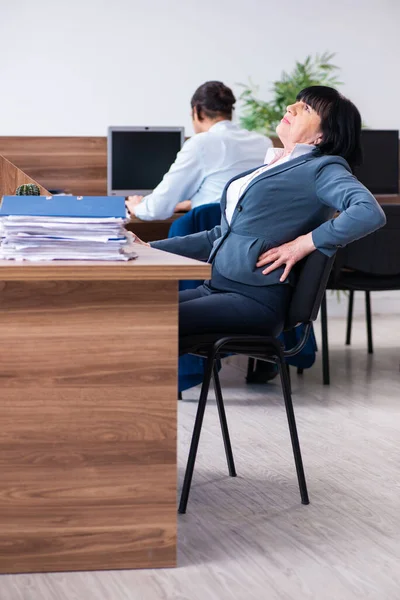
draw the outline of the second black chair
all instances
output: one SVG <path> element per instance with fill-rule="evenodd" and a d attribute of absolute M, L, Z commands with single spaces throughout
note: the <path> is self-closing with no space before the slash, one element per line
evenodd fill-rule
<path fill-rule="evenodd" d="M 334 290 L 344 290 L 349 292 L 346 338 L 346 344 L 350 345 L 353 311 L 354 291 L 365 291 L 366 320 L 367 330 L 368 353 L 373 353 L 372 319 L 370 294 L 375 291 L 385 291 L 400 290 L 400 205 L 388 204 L 382 206 L 388 220 L 384 227 L 361 239 L 350 244 L 346 247 L 338 250 L 332 272 L 327 287 Z M 321 310 L 323 374 L 324 384 L 329 384 L 328 329 L 327 324 L 326 301 L 322 304 L 325 310 Z"/>
<path fill-rule="evenodd" d="M 206 357 L 207 361 L 198 406 L 179 507 L 179 513 L 185 513 L 188 500 L 211 378 L 213 377 L 216 399 L 228 466 L 229 474 L 235 476 L 236 472 L 218 373 L 215 365 L 217 360 L 228 354 L 241 354 L 277 364 L 279 369 L 292 446 L 302 503 L 307 505 L 309 501 L 291 395 L 290 380 L 284 358 L 297 354 L 305 345 L 313 322 L 317 316 L 334 259 L 327 257 L 319 251 L 315 251 L 297 266 L 297 283 L 291 302 L 285 328 L 290 329 L 301 323 L 305 325 L 304 336 L 292 350 L 285 351 L 281 342 L 277 338 L 258 335 L 212 334 L 189 336 L 181 341 L 180 353 L 189 353 Z"/>

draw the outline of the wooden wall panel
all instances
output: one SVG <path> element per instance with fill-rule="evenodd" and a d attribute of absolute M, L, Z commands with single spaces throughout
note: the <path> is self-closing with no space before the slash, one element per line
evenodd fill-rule
<path fill-rule="evenodd" d="M 177 365 L 177 282 L 2 282 L 0 297 L 0 354 L 1 374 L 0 403 L 0 573 L 172 566 L 176 564 L 176 421 L 177 399 L 176 373 Z"/>
<path fill-rule="evenodd" d="M 0 153 L 47 189 L 60 189 L 75 195 L 107 195 L 107 137 L 8 137 L 0 137 Z"/>
<path fill-rule="evenodd" d="M 107 195 L 107 137 L 68 137 L 0 136 L 0 153 L 47 189 L 59 189 L 78 195 Z M 158 222 L 153 226 L 146 222 L 137 233 L 146 240 L 162 239 L 169 228 Z M 379 203 L 400 203 L 400 195 L 396 196 L 377 196 Z M 278 147 L 282 145 L 278 137 L 272 137 L 274 146 Z"/>
<path fill-rule="evenodd" d="M 24 173 L 21 169 L 17 168 L 14 164 L 4 157 L 0 155 L 0 199 L 5 195 L 14 195 L 18 186 L 24 184 L 33 183 L 39 185 L 40 190 L 42 195 L 48 195 L 48 191 L 36 181 Z"/>

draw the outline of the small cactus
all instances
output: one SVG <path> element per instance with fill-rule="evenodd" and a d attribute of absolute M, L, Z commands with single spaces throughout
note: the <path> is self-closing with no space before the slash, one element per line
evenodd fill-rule
<path fill-rule="evenodd" d="M 15 195 L 24 195 L 40 196 L 40 189 L 36 184 L 32 183 L 27 183 L 29 184 L 23 184 L 19 186 L 16 190 Z"/>

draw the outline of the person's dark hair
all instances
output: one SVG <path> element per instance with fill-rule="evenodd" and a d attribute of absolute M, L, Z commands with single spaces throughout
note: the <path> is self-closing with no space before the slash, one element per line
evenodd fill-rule
<path fill-rule="evenodd" d="M 355 105 L 333 88 L 325 86 L 310 86 L 300 91 L 296 99 L 307 104 L 318 113 L 321 119 L 322 140 L 317 146 L 321 154 L 341 156 L 346 159 L 351 168 L 362 162 L 361 139 L 361 116 Z"/>
<path fill-rule="evenodd" d="M 199 120 L 203 120 L 205 116 L 212 119 L 222 117 L 228 120 L 232 120 L 232 113 L 236 99 L 231 89 L 219 81 L 208 81 L 201 85 L 195 92 L 191 100 L 191 107 L 196 110 Z"/>

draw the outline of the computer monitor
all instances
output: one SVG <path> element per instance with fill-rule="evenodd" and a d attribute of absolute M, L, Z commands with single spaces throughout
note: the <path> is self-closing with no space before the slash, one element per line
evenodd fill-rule
<path fill-rule="evenodd" d="M 354 173 L 359 180 L 370 190 L 372 194 L 399 194 L 399 130 L 373 130 L 363 129 L 361 133 L 361 142 L 363 154 L 363 164 L 354 169 Z"/>
<path fill-rule="evenodd" d="M 151 193 L 160 182 L 174 161 L 184 141 L 184 127 L 108 127 L 108 168 L 107 177 L 108 195 L 119 195 L 123 196 L 136 195 L 145 195 Z"/>

